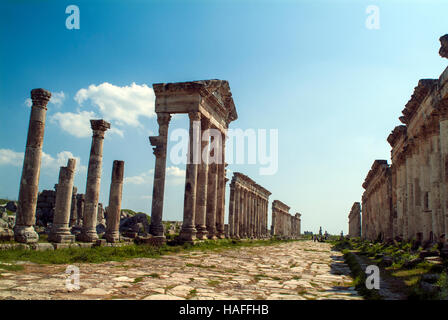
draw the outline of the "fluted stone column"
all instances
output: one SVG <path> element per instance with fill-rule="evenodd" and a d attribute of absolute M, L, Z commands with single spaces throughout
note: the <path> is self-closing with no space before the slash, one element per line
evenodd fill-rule
<path fill-rule="evenodd" d="M 77 224 L 77 188 L 75 187 L 73 187 L 71 204 L 70 215 L 70 219 L 69 226 L 71 227 Z"/>
<path fill-rule="evenodd" d="M 93 133 L 90 154 L 86 186 L 83 223 L 81 234 L 79 236 L 79 240 L 85 242 L 92 242 L 98 239 L 98 236 L 96 231 L 99 195 L 100 190 L 102 163 L 103 149 L 103 145 L 105 133 L 110 127 L 110 123 L 103 120 L 90 120 Z"/>
<path fill-rule="evenodd" d="M 208 118 L 202 117 L 201 122 L 201 161 L 198 167 L 198 174 L 196 202 L 195 221 L 197 233 L 196 234 L 197 239 L 202 240 L 208 239 L 207 238 L 206 215 L 207 211 L 207 197 L 208 177 L 209 145 L 210 136 L 209 134 L 210 122 Z"/>
<path fill-rule="evenodd" d="M 154 149 L 153 153 L 156 157 L 154 174 L 153 193 L 152 199 L 151 220 L 149 231 L 153 236 L 164 238 L 164 232 L 162 222 L 163 214 L 164 192 L 165 182 L 166 164 L 167 142 L 168 128 L 171 117 L 170 113 L 161 113 L 157 113 L 157 120 L 159 127 L 159 136 L 153 136 L 149 137 L 150 142 Z"/>
<path fill-rule="evenodd" d="M 56 198 L 53 222 L 52 228 L 48 237 L 48 240 L 52 242 L 63 243 L 69 243 L 74 242 L 75 238 L 70 231 L 69 224 L 71 207 L 73 188 L 74 174 L 75 176 L 76 160 L 74 159 L 68 159 L 67 167 L 61 167 L 59 175 L 58 185 L 56 193 Z"/>
<path fill-rule="evenodd" d="M 109 199 L 109 203 L 107 209 L 106 224 L 106 228 L 105 239 L 109 242 L 116 242 L 120 240 L 119 226 L 120 222 L 120 217 L 122 197 L 122 193 L 124 170 L 124 161 L 114 160 L 113 164 L 111 180 Z"/>
<path fill-rule="evenodd" d="M 28 133 L 22 171 L 16 216 L 16 220 L 14 230 L 14 237 L 17 242 L 26 243 L 30 243 L 37 242 L 39 238 L 33 227 L 35 224 L 35 215 L 37 202 L 42 150 L 44 134 L 47 106 L 51 96 L 49 91 L 42 89 L 32 89 L 31 94 L 32 104 L 28 130 Z"/>
<path fill-rule="evenodd" d="M 201 114 L 198 112 L 190 112 L 189 115 L 190 122 L 189 137 L 189 144 L 188 161 L 186 167 L 186 176 L 184 200 L 183 222 L 179 236 L 180 240 L 184 242 L 193 242 L 196 238 L 195 218 L 196 204 L 197 180 L 198 164 L 200 160 L 200 126 Z"/>

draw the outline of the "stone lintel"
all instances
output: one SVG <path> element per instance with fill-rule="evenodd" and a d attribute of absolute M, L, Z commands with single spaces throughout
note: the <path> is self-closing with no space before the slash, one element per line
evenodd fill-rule
<path fill-rule="evenodd" d="M 278 200 L 274 200 L 272 203 L 272 207 L 273 209 L 277 209 L 284 212 L 284 213 L 288 213 L 290 209 L 291 208 L 282 202 Z"/>
<path fill-rule="evenodd" d="M 392 147 L 394 147 L 399 139 L 402 137 L 404 137 L 406 135 L 407 127 L 404 125 L 398 125 L 400 126 L 396 126 L 388 137 L 387 140 L 391 146 Z"/>
<path fill-rule="evenodd" d="M 389 168 L 389 164 L 388 164 L 387 160 L 375 160 L 362 186 L 365 190 L 366 189 L 370 186 L 369 185 L 373 179 L 380 171 L 381 168 Z"/>
<path fill-rule="evenodd" d="M 400 121 L 408 125 L 412 119 L 415 115 L 420 105 L 431 91 L 435 87 L 439 81 L 438 79 L 420 79 L 417 85 L 414 89 L 414 91 L 410 99 L 406 104 L 402 112 L 403 116 L 404 117 L 400 117 Z"/>

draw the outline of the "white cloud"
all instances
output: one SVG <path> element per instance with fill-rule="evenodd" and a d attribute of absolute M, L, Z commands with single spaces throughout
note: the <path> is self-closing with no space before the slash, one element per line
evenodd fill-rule
<path fill-rule="evenodd" d="M 97 86 L 92 84 L 86 89 L 80 89 L 76 94 L 74 98 L 76 102 L 80 105 L 88 101 L 93 105 L 98 108 L 101 115 L 105 120 L 110 121 L 119 126 L 127 125 L 137 127 L 142 126 L 138 118 L 145 117 L 151 118 L 155 115 L 154 107 L 155 97 L 153 89 L 145 84 L 141 85 L 133 83 L 129 86 L 116 86 L 105 82 Z"/>
<path fill-rule="evenodd" d="M 49 103 L 51 103 L 59 107 L 63 104 L 63 102 L 65 99 L 65 95 L 63 91 L 59 91 L 61 92 L 52 92 L 51 97 Z"/>
<path fill-rule="evenodd" d="M 50 155 L 43 152 L 42 155 L 42 165 L 41 163 L 42 168 L 47 169 L 46 172 L 49 173 L 59 172 L 60 166 L 66 166 L 69 158 L 73 158 L 76 159 L 76 173 L 83 173 L 87 171 L 87 167 L 81 164 L 81 158 L 74 156 L 71 152 L 67 151 L 62 151 L 57 154 L 55 159 Z"/>
<path fill-rule="evenodd" d="M 48 154 L 44 152 L 42 152 L 41 164 L 42 172 L 46 174 L 53 174 L 58 173 L 61 166 L 66 166 L 69 158 L 76 158 L 76 171 L 79 173 L 83 173 L 87 171 L 87 167 L 81 164 L 81 158 L 74 156 L 70 151 L 62 151 L 57 154 L 55 158 Z M 5 165 L 22 166 L 23 164 L 24 152 L 16 152 L 12 150 L 8 149 L 0 149 L 0 165 Z"/>
<path fill-rule="evenodd" d="M 154 168 L 144 172 L 139 175 L 130 177 L 125 177 L 124 182 L 126 184 L 132 184 L 139 185 L 148 184 L 152 184 L 153 180 Z M 174 166 L 166 167 L 166 181 L 171 184 L 179 184 L 184 182 L 185 176 L 185 170 L 179 168 Z"/>
<path fill-rule="evenodd" d="M 10 165 L 17 166 L 19 167 L 23 165 L 23 161 L 24 153 L 22 152 L 16 152 L 12 150 L 8 149 L 0 149 L 0 165 Z"/>
<path fill-rule="evenodd" d="M 31 98 L 26 98 L 28 99 L 25 99 L 24 103 L 27 107 L 31 107 L 32 106 L 32 102 Z"/>
<path fill-rule="evenodd" d="M 49 103 L 53 104 L 58 107 L 60 107 L 63 103 L 65 99 L 65 93 L 62 91 L 58 92 L 53 92 L 51 93 L 51 97 Z M 25 99 L 24 103 L 27 107 L 31 107 L 32 105 L 32 99 L 30 98 L 26 98 L 28 99 Z"/>
<path fill-rule="evenodd" d="M 50 121 L 53 123 L 58 123 L 61 129 L 76 137 L 81 138 L 87 137 L 91 136 L 92 132 L 90 125 L 90 120 L 96 118 L 95 113 L 91 111 L 81 111 L 83 112 L 75 113 L 68 112 L 64 113 L 58 112 L 51 116 Z"/>

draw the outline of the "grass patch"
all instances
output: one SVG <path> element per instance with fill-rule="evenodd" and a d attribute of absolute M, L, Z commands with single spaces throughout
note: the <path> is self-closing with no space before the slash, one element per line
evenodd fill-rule
<path fill-rule="evenodd" d="M 393 242 L 393 243 L 372 242 L 357 238 L 353 239 L 345 239 L 341 241 L 333 241 L 334 249 L 340 250 L 345 254 L 344 257 L 350 259 L 348 252 L 352 251 L 366 257 L 383 269 L 385 275 L 395 282 L 400 286 L 400 290 L 410 299 L 424 300 L 439 299 L 446 299 L 448 296 L 448 283 L 445 281 L 448 270 L 448 263 L 447 259 L 441 259 L 441 263 L 436 264 L 425 260 L 419 256 L 424 248 L 418 247 L 414 241 Z M 433 291 L 427 291 L 428 284 L 422 283 L 422 277 L 427 274 L 434 274 L 438 276 L 440 281 L 437 282 Z M 440 254 L 441 245 L 437 244 L 432 247 L 425 250 L 436 256 Z M 354 283 L 359 289 L 364 280 L 355 277 Z M 361 274 L 357 271 L 356 274 Z"/>
<path fill-rule="evenodd" d="M 195 289 L 194 289 L 190 290 L 190 291 L 186 298 L 188 301 L 188 299 L 192 299 L 193 297 L 197 296 L 197 290 Z"/>
<path fill-rule="evenodd" d="M 362 269 L 355 256 L 353 253 L 346 249 L 345 249 L 344 257 L 345 263 L 349 266 L 351 271 L 351 275 L 354 280 L 353 283 L 357 291 L 364 297 L 369 300 L 381 300 L 382 298 L 376 289 L 367 289 L 365 285 L 366 278 L 366 274 Z"/>
<path fill-rule="evenodd" d="M 208 283 L 209 286 L 215 287 L 219 285 L 220 283 L 220 281 L 216 280 L 209 280 Z"/>
<path fill-rule="evenodd" d="M 22 265 L 8 264 L 1 264 L 0 262 L 0 269 L 8 271 L 20 271 L 24 270 L 24 267 Z"/>
<path fill-rule="evenodd" d="M 264 240 L 254 240 L 242 241 L 227 239 L 222 239 L 217 241 L 213 241 L 206 240 L 194 245 L 169 243 L 159 247 L 153 246 L 132 244 L 119 247 L 103 247 L 83 248 L 77 247 L 60 249 L 53 251 L 40 251 L 21 249 L 17 248 L 5 250 L 0 250 L 0 261 L 4 262 L 23 261 L 28 261 L 41 264 L 62 264 L 85 263 L 100 263 L 110 261 L 123 261 L 134 258 L 159 258 L 161 255 L 189 251 L 215 251 L 229 249 L 235 249 L 243 247 L 266 246 L 293 241 L 295 240 L 278 240 L 274 239 Z M 203 266 L 195 264 L 187 264 L 187 266 L 193 266 L 205 268 L 216 268 L 216 266 Z"/>

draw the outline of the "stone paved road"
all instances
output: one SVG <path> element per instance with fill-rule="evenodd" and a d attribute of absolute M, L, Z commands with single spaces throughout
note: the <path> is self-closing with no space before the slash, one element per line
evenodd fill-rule
<path fill-rule="evenodd" d="M 3 273 L 0 279 L 0 299 L 145 299 L 149 300 L 164 299 L 289 299 L 362 299 L 350 285 L 349 268 L 343 262 L 342 253 L 330 250 L 330 244 L 307 241 L 299 241 L 270 246 L 250 247 L 214 252 L 191 252 L 166 255 L 156 259 L 144 258 L 133 259 L 122 262 L 110 262 L 98 264 L 76 264 L 80 270 L 80 289 L 72 291 L 66 289 L 66 265 L 42 265 L 26 263 L 24 271 Z"/>

